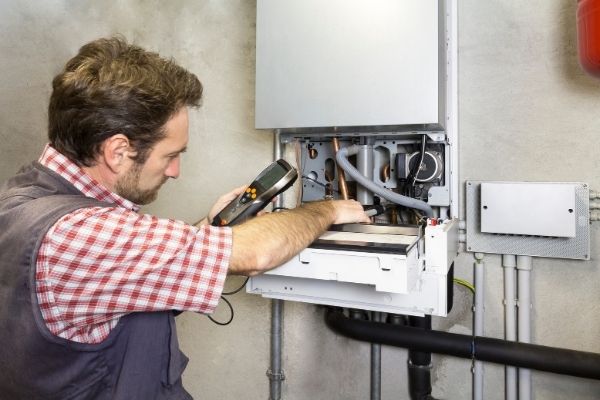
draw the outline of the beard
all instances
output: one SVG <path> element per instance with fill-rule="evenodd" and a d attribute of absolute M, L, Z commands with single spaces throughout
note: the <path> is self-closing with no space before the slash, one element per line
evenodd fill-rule
<path fill-rule="evenodd" d="M 140 189 L 139 185 L 142 165 L 136 163 L 127 174 L 117 181 L 115 188 L 116 193 L 122 197 L 138 205 L 146 205 L 156 200 L 160 187 L 165 183 L 168 178 L 164 177 L 159 184 L 149 189 Z"/>

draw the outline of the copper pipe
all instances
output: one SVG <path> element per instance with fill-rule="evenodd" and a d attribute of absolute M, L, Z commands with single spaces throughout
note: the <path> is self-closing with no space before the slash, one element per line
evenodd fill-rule
<path fill-rule="evenodd" d="M 393 207 L 391 213 L 391 222 L 393 225 L 397 225 L 398 223 L 398 212 L 396 207 Z"/>
<path fill-rule="evenodd" d="M 386 164 L 381 170 L 381 175 L 380 177 L 382 182 L 387 182 L 390 178 L 390 164 Z"/>
<path fill-rule="evenodd" d="M 348 190 L 344 171 L 336 163 L 338 175 L 338 182 L 340 195 L 342 199 L 347 200 L 348 198 Z M 339 143 L 337 138 L 333 136 L 332 142 L 334 153 L 334 160 L 339 150 Z"/>

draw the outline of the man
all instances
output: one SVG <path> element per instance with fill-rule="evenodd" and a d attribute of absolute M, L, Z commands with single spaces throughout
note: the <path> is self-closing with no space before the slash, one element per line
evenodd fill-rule
<path fill-rule="evenodd" d="M 180 158 L 188 143 L 188 108 L 199 106 L 203 89 L 197 77 L 174 63 L 117 38 L 96 40 L 82 47 L 54 79 L 49 108 L 49 143 L 38 161 L 20 171 L 0 188 L 0 361 L 0 399 L 191 399 L 180 383 L 187 359 L 178 349 L 173 310 L 209 313 L 215 309 L 227 274 L 255 275 L 281 264 L 312 242 L 333 223 L 369 221 L 359 204 L 353 201 L 330 201 L 313 203 L 285 212 L 261 216 L 232 228 L 210 226 L 213 217 L 240 192 L 241 188 L 222 197 L 197 226 L 137 213 L 140 205 L 154 201 L 161 186 L 168 178 L 178 178 Z"/>

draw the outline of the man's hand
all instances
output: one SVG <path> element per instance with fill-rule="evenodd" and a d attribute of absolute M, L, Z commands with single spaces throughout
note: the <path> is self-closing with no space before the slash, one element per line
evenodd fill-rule
<path fill-rule="evenodd" d="M 247 186 L 248 185 L 244 185 L 237 188 L 228 193 L 225 194 L 218 198 L 210 210 L 207 216 L 208 222 L 211 223 L 216 215 L 225 208 L 228 204 L 234 200 L 246 190 Z"/>
<path fill-rule="evenodd" d="M 240 194 L 244 192 L 247 187 L 247 185 L 237 188 L 226 194 L 220 196 L 211 208 L 207 216 L 193 225 L 197 227 L 204 225 L 211 224 L 215 216 L 221 211 L 232 201 L 237 198 Z"/>
<path fill-rule="evenodd" d="M 332 201 L 335 211 L 335 218 L 333 222 L 335 224 L 363 222 L 369 223 L 371 221 L 370 217 L 366 215 L 361 204 L 354 200 L 336 200 Z"/>

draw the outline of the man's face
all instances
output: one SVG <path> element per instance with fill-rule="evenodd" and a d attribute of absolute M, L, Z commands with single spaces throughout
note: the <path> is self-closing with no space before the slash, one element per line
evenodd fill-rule
<path fill-rule="evenodd" d="M 180 171 L 180 154 L 185 151 L 188 140 L 188 109 L 184 107 L 165 124 L 166 137 L 155 144 L 147 158 L 143 164 L 133 163 L 128 171 L 117 181 L 115 189 L 119 195 L 139 205 L 149 204 L 156 199 L 160 187 L 170 178 L 178 178 Z"/>

